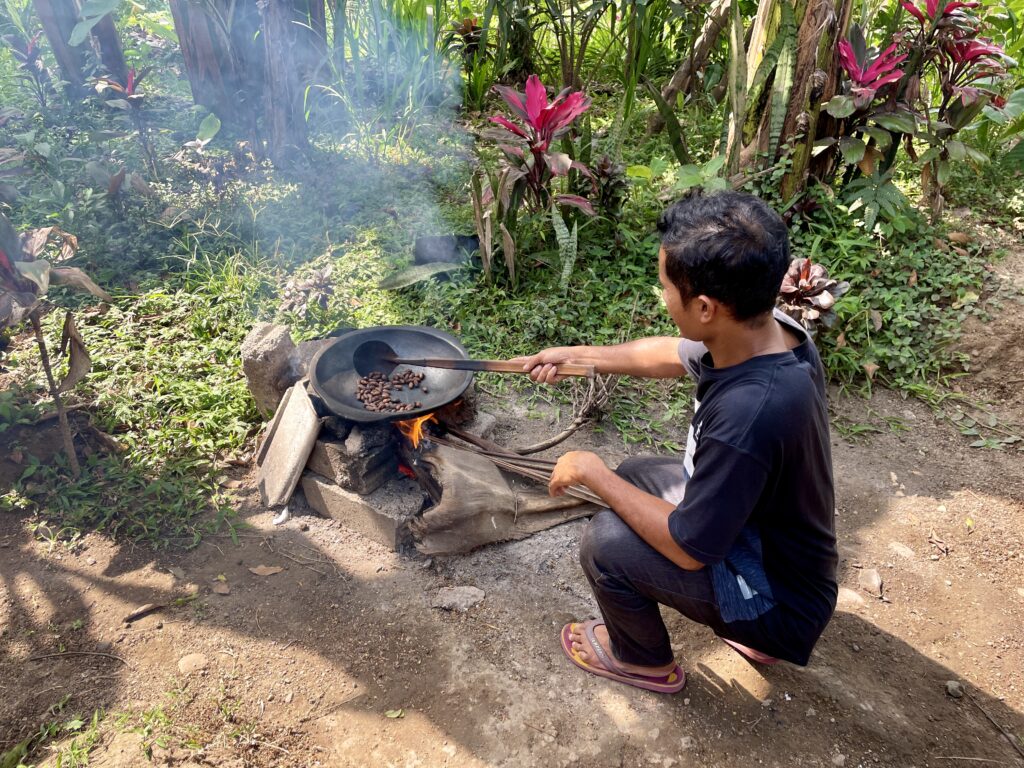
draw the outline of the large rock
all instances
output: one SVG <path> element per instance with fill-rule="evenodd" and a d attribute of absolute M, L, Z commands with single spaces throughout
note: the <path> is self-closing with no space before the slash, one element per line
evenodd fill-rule
<path fill-rule="evenodd" d="M 249 333 L 243 342 L 241 349 L 243 368 L 249 389 L 260 411 L 266 416 L 274 413 L 284 393 L 297 379 L 293 364 L 296 348 L 286 326 L 259 322 Z"/>

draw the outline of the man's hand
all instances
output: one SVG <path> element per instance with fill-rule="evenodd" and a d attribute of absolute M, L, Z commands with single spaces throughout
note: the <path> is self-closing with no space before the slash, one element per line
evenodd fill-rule
<path fill-rule="evenodd" d="M 549 484 L 549 495 L 554 496 L 563 496 L 566 488 L 573 485 L 580 485 L 591 487 L 589 483 L 597 474 L 609 471 L 603 460 L 595 453 L 584 451 L 571 451 L 560 457 L 553 471 Z"/>
<path fill-rule="evenodd" d="M 556 347 L 543 350 L 531 356 L 515 358 L 509 362 L 521 363 L 524 371 L 529 371 L 531 379 L 536 382 L 555 384 L 566 378 L 557 374 L 556 366 L 560 364 L 573 363 L 580 363 L 584 362 L 573 355 L 578 348 L 570 347 Z"/>
<path fill-rule="evenodd" d="M 556 365 L 570 363 L 595 366 L 596 373 L 603 375 L 616 374 L 652 378 L 674 378 L 686 375 L 686 370 L 679 356 L 678 347 L 680 341 L 679 337 L 651 337 L 611 346 L 568 346 L 548 348 L 529 356 L 513 358 L 510 362 L 521 363 L 523 372 L 528 372 L 533 381 L 554 385 L 566 377 L 557 375 Z"/>

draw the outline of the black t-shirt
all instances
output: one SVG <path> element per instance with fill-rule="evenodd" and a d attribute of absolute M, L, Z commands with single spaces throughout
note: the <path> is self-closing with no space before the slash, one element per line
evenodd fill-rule
<path fill-rule="evenodd" d="M 834 610 L 837 592 L 836 569 L 838 560 L 834 527 L 834 491 L 824 374 L 818 352 L 804 330 L 778 312 L 777 319 L 804 339 L 795 349 L 782 353 L 758 356 L 731 367 L 716 369 L 703 346 L 685 341 L 680 346 L 680 357 L 697 379 L 696 399 L 699 403 L 692 420 L 686 467 L 688 478 L 684 499 L 669 517 L 670 533 L 682 549 L 716 572 L 716 593 L 723 561 L 735 560 L 741 564 L 734 569 L 753 583 L 766 576 L 767 584 L 758 590 L 768 596 L 760 613 L 736 622 L 737 636 L 762 651 L 803 665 Z M 746 598 L 749 590 L 741 575 L 739 581 Z"/>

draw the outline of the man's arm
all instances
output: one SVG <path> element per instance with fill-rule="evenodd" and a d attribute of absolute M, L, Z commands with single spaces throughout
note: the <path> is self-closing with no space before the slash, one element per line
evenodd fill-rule
<path fill-rule="evenodd" d="M 578 346 L 549 348 L 528 357 L 515 358 L 515 362 L 522 362 L 524 371 L 529 371 L 533 380 L 552 384 L 563 378 L 555 375 L 555 368 L 558 364 L 571 363 L 593 365 L 598 374 L 618 374 L 649 378 L 672 378 L 684 376 L 687 372 L 679 356 L 679 337 L 649 337 L 611 346 Z"/>
<path fill-rule="evenodd" d="M 599 495 L 627 525 L 658 552 L 685 570 L 700 570 L 705 565 L 687 554 L 673 539 L 669 530 L 668 518 L 676 507 L 669 502 L 645 492 L 620 477 L 605 465 L 598 455 L 589 452 L 573 451 L 562 456 L 554 469 L 548 491 L 554 496 L 562 495 L 568 485 L 583 485 Z"/>

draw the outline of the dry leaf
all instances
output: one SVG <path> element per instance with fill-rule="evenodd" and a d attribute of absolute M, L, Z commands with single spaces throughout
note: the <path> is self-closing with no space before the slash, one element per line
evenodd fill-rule
<path fill-rule="evenodd" d="M 872 380 L 879 367 L 876 363 L 864 363 L 863 367 L 869 379 Z"/>
<path fill-rule="evenodd" d="M 111 176 L 108 183 L 107 194 L 110 197 L 114 197 L 120 191 L 126 176 L 126 168 L 122 167 L 119 172 Z"/>
<path fill-rule="evenodd" d="M 112 297 L 91 280 L 81 269 L 70 267 L 55 267 L 50 269 L 50 279 L 53 284 L 60 285 L 69 285 L 86 291 L 104 301 L 113 302 Z"/>
<path fill-rule="evenodd" d="M 871 319 L 873 323 L 874 329 L 876 332 L 881 330 L 883 323 L 882 315 L 879 311 L 872 309 L 869 313 Z"/>
<path fill-rule="evenodd" d="M 972 239 L 970 235 L 959 231 L 949 232 L 948 238 L 950 241 L 960 245 L 966 245 L 970 243 Z"/>
<path fill-rule="evenodd" d="M 933 245 L 939 250 L 948 253 L 950 249 L 949 245 L 944 241 L 938 238 L 933 238 Z"/>
<path fill-rule="evenodd" d="M 918 281 L 918 274 L 916 270 L 912 270 L 908 280 L 908 286 L 912 287 L 916 285 Z"/>
<path fill-rule="evenodd" d="M 973 533 L 975 526 L 975 522 L 971 517 L 967 517 L 965 521 L 965 525 L 969 534 Z"/>
<path fill-rule="evenodd" d="M 218 594 L 222 595 L 226 595 L 230 594 L 230 588 L 228 584 L 223 582 L 216 582 L 212 587 L 212 591 Z"/>
<path fill-rule="evenodd" d="M 66 313 L 59 352 L 62 356 L 67 352 L 69 356 L 69 367 L 68 372 L 59 385 L 58 391 L 63 393 L 73 388 L 91 370 L 91 359 L 75 324 L 71 311 Z"/>
<path fill-rule="evenodd" d="M 284 568 L 277 566 L 270 566 L 260 565 L 260 566 L 249 568 L 249 571 L 258 576 L 270 576 L 282 572 Z"/>
<path fill-rule="evenodd" d="M 845 332 L 841 332 L 838 336 L 836 340 L 836 349 L 841 349 L 847 346 L 847 341 L 845 336 Z"/>

